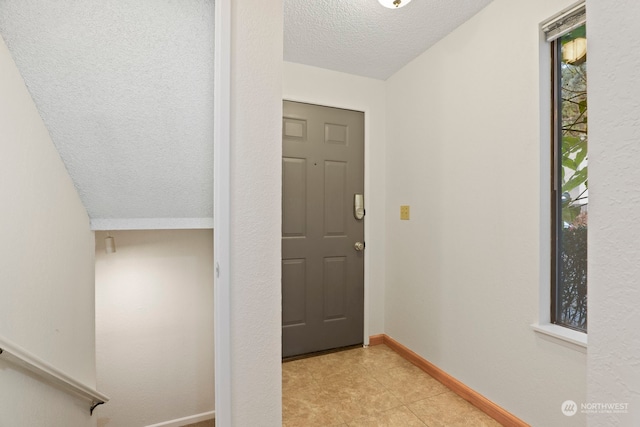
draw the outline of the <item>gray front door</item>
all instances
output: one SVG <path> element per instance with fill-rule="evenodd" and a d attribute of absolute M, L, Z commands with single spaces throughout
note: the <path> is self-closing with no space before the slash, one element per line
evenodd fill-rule
<path fill-rule="evenodd" d="M 283 357 L 291 356 L 363 343 L 364 293 L 364 253 L 353 246 L 358 242 L 364 242 L 364 220 L 354 217 L 354 195 L 364 192 L 364 114 L 360 112 L 285 101 L 283 107 L 282 283 Z"/>

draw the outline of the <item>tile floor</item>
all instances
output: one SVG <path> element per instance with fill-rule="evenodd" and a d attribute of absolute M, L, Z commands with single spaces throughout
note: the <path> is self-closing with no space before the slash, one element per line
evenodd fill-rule
<path fill-rule="evenodd" d="M 412 427 L 501 426 L 496 421 L 453 393 L 443 385 L 384 345 L 360 348 L 283 363 L 283 427 L 346 427 L 405 426 Z"/>

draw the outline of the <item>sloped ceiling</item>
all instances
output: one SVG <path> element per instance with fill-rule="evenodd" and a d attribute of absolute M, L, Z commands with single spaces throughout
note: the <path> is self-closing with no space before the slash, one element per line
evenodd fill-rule
<path fill-rule="evenodd" d="M 143 224 L 139 219 L 179 219 L 175 223 L 190 226 L 206 225 L 212 216 L 213 170 L 213 3 L 208 0 L 173 1 L 169 0 L 0 0 L 0 32 L 5 40 L 90 216 L 95 223 L 115 224 L 105 228 L 120 228 L 116 219 Z"/>
<path fill-rule="evenodd" d="M 95 229 L 141 228 L 195 228 L 211 226 L 213 211 L 213 92 L 214 0 L 0 0 L 0 33 L 6 42 L 87 210 Z M 384 80 L 487 5 L 492 0 L 414 0 L 402 9 L 388 10 L 375 0 L 284 0 L 285 37 L 284 56 L 286 60 Z"/>

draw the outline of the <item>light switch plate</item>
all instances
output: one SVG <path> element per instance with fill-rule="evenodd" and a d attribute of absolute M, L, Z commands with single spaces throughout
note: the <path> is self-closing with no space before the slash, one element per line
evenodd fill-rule
<path fill-rule="evenodd" d="M 408 205 L 401 205 L 400 208 L 400 219 L 403 220 L 409 220 L 410 218 L 410 206 Z"/>

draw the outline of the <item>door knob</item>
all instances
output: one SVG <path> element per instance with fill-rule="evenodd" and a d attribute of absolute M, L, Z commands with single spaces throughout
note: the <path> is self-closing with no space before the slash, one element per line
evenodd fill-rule
<path fill-rule="evenodd" d="M 364 242 L 356 242 L 354 245 L 354 249 L 357 251 L 363 251 L 365 247 L 365 246 Z"/>

